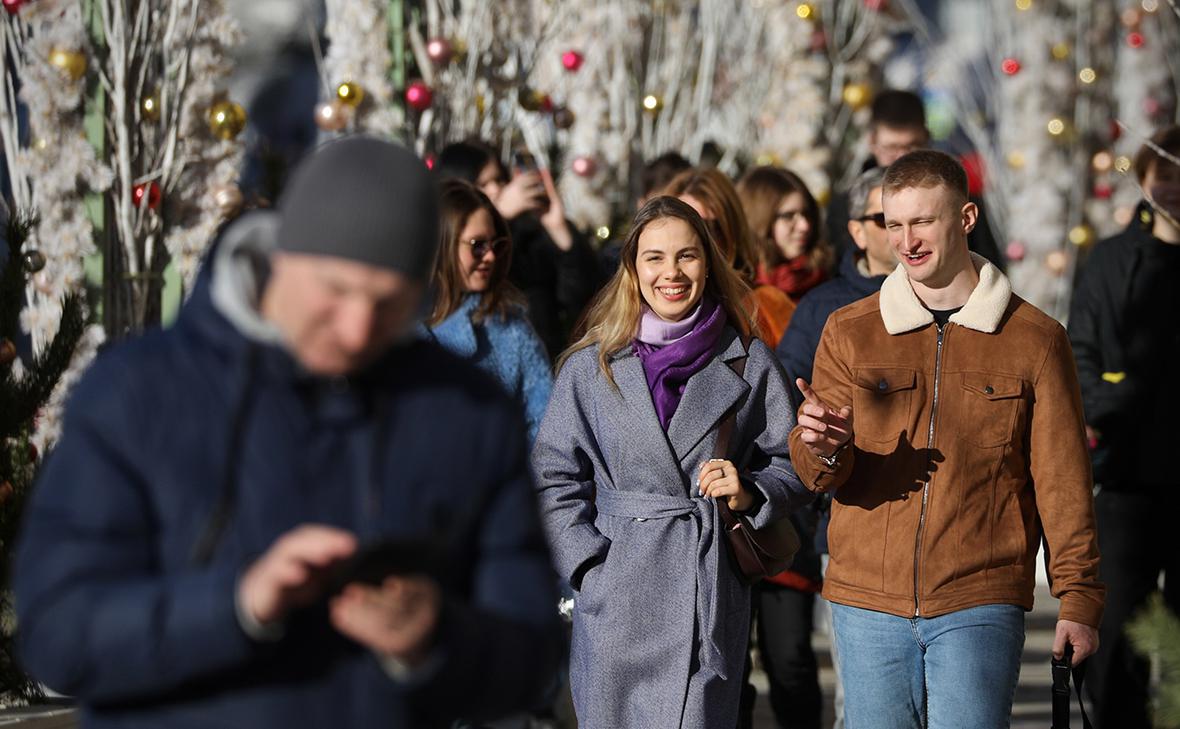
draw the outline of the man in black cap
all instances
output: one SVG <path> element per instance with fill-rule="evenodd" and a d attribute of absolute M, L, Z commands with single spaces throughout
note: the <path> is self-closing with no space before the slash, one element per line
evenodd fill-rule
<path fill-rule="evenodd" d="M 410 727 L 446 725 L 456 717 L 491 718 L 529 708 L 553 681 L 561 649 L 554 582 L 529 483 L 522 416 L 494 382 L 434 345 L 409 336 L 438 240 L 435 189 L 422 163 L 403 148 L 364 137 L 328 144 L 297 171 L 277 212 L 253 213 L 224 233 L 175 326 L 114 347 L 99 357 L 73 395 L 61 441 L 46 466 L 26 517 L 15 571 L 22 659 L 34 676 L 55 690 L 80 698 L 85 727 Z"/>

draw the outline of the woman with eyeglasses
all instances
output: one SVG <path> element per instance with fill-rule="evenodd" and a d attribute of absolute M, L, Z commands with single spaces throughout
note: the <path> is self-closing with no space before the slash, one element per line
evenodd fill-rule
<path fill-rule="evenodd" d="M 441 187 L 441 240 L 432 281 L 435 292 L 433 309 L 423 326 L 426 334 L 457 355 L 467 358 L 494 375 L 522 404 L 531 437 L 535 435 L 550 395 L 552 374 L 544 346 L 525 316 L 522 296 L 506 278 L 512 256 L 512 243 L 506 223 L 490 200 L 472 185 L 459 180 L 445 180 Z"/>
<path fill-rule="evenodd" d="M 791 464 L 785 442 L 796 420 L 780 370 L 766 344 L 749 336 L 754 325 L 745 305 L 749 292 L 694 209 L 674 197 L 660 196 L 644 204 L 622 249 L 619 269 L 587 313 L 586 334 L 561 356 L 553 397 L 532 451 L 542 516 L 560 575 L 577 591 L 573 617 L 570 678 L 579 727 L 586 729 L 646 728 L 733 729 L 737 722 L 748 630 L 750 592 L 732 563 L 716 504 L 721 499 L 761 529 L 810 499 Z"/>
<path fill-rule="evenodd" d="M 751 290 L 745 305 L 754 313 L 757 335 L 772 349 L 777 346 L 790 321 L 796 306 L 788 296 L 774 287 L 754 280 L 759 259 L 754 247 L 746 217 L 733 184 L 725 174 L 714 168 L 694 168 L 683 172 L 670 182 L 664 193 L 677 197 L 691 206 L 702 218 L 719 245 L 725 259 L 738 273 Z"/>
<path fill-rule="evenodd" d="M 832 248 L 821 234 L 819 206 L 802 180 L 789 170 L 771 166 L 761 166 L 748 171 L 737 184 L 737 190 L 752 231 L 758 258 L 757 282 L 777 287 L 796 302 L 806 293 L 829 278 L 834 258 Z"/>
<path fill-rule="evenodd" d="M 511 173 L 491 146 L 479 140 L 451 143 L 439 152 L 435 171 L 442 178 L 461 179 L 475 186 L 488 197 L 508 224 L 514 244 L 514 254 L 508 278 L 524 296 L 528 317 L 545 346 L 549 356 L 554 357 L 568 345 L 570 331 L 601 284 L 604 277 L 597 255 L 587 239 L 565 218 L 564 208 L 550 170 L 536 168 L 535 162 L 526 156 L 516 160 Z"/>

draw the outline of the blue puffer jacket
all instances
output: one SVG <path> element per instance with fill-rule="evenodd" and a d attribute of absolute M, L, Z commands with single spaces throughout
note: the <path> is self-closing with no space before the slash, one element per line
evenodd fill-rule
<path fill-rule="evenodd" d="M 879 291 L 886 276 L 864 277 L 857 265 L 858 257 L 849 250 L 841 260 L 840 275 L 808 292 L 800 301 L 785 333 L 776 350 L 776 354 L 785 369 L 793 392 L 795 379 L 801 377 L 810 382 L 816 352 L 826 321 L 835 311 Z M 818 571 L 818 554 L 827 554 L 827 529 L 829 517 L 830 496 L 824 496 L 815 500 L 814 505 L 820 513 L 814 528 L 815 557 L 804 550 L 796 558 L 796 564 L 815 564 Z M 813 531 L 811 525 L 801 528 L 804 533 Z M 796 521 L 797 528 L 804 525 Z"/>
<path fill-rule="evenodd" d="M 525 708 L 548 687 L 558 669 L 561 641 L 553 574 L 534 502 L 520 412 L 486 375 L 428 341 L 403 343 L 360 375 L 328 383 L 305 374 L 282 349 L 244 336 L 213 304 L 204 274 L 175 327 L 115 346 L 100 356 L 71 397 L 62 439 L 43 470 L 28 510 L 17 557 L 15 588 L 24 665 L 42 682 L 81 701 L 84 727 L 413 727 L 447 725 L 454 717 L 482 718 Z M 324 602 L 292 615 L 277 642 L 255 642 L 240 627 L 235 607 L 237 577 L 281 535 L 298 525 L 314 522 L 351 530 L 364 542 L 449 534 L 456 558 L 438 576 L 444 590 L 444 606 L 430 668 L 410 679 L 393 680 L 371 652 L 331 629 Z M 229 508 L 209 560 L 194 559 L 194 547 L 207 532 L 222 499 Z"/>
<path fill-rule="evenodd" d="M 477 324 L 473 323 L 472 315 L 482 299 L 479 294 L 468 294 L 457 310 L 435 327 L 421 327 L 421 331 L 451 352 L 470 361 L 496 377 L 504 387 L 523 407 L 531 442 L 534 438 L 549 401 L 553 379 L 550 364 L 543 344 L 523 313 L 505 318 L 492 316 Z"/>

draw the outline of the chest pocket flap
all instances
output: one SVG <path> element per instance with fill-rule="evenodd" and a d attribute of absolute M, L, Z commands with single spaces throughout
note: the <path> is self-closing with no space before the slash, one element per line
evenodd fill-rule
<path fill-rule="evenodd" d="M 881 395 L 886 395 L 900 391 L 914 389 L 916 385 L 916 371 L 906 368 L 893 368 L 868 367 L 855 369 L 855 379 L 857 386 Z"/>
<path fill-rule="evenodd" d="M 962 373 L 962 387 L 988 400 L 1001 400 L 1021 397 L 1023 390 L 1023 381 L 1019 378 L 983 373 Z"/>

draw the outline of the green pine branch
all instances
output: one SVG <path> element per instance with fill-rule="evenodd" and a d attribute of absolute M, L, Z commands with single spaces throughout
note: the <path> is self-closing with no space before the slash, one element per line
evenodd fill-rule
<path fill-rule="evenodd" d="M 1175 729 L 1180 727 L 1180 619 L 1166 607 L 1162 595 L 1158 593 L 1152 596 L 1147 607 L 1128 625 L 1127 632 L 1135 648 L 1143 655 L 1158 661 L 1160 672 L 1160 684 L 1154 719 L 1156 729 Z"/>

